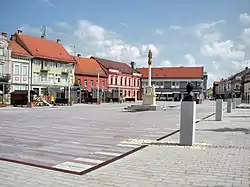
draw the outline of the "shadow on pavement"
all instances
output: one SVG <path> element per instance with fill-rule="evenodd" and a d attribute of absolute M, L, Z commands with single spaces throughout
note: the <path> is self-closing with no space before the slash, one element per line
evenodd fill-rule
<path fill-rule="evenodd" d="M 207 131 L 222 132 L 241 132 L 246 134 L 250 134 L 250 129 L 244 128 L 230 128 L 224 127 L 226 128 L 212 129 L 197 129 L 197 131 Z"/>

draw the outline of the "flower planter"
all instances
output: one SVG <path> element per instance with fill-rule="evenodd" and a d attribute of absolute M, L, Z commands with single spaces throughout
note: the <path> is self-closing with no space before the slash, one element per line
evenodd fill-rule
<path fill-rule="evenodd" d="M 0 104 L 0 108 L 7 107 L 9 105 L 5 104 Z"/>

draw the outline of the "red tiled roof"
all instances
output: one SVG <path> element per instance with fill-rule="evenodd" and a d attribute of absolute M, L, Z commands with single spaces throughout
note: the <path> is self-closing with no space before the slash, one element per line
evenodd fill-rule
<path fill-rule="evenodd" d="M 47 59 L 52 60 L 59 61 L 67 63 L 67 62 L 70 63 L 74 62 L 74 59 L 73 58 L 67 51 L 63 46 L 55 41 L 38 38 L 39 37 L 30 36 L 22 34 L 16 34 L 17 38 L 17 42 L 23 47 L 33 56 L 39 58 Z"/>
<path fill-rule="evenodd" d="M 96 75 L 97 77 L 98 71 L 99 71 L 99 75 L 103 77 L 107 77 L 107 76 L 96 60 L 82 57 L 74 57 L 74 58 L 76 62 L 75 68 L 75 72 L 76 74 L 91 75 Z M 99 68 L 100 70 L 98 70 Z"/>
<path fill-rule="evenodd" d="M 94 59 L 99 63 L 106 69 L 106 73 L 107 73 L 109 68 L 110 69 L 118 70 L 123 73 L 125 74 L 140 73 L 130 67 L 128 64 L 121 62 L 120 62 L 109 60 L 104 59 L 96 57 L 91 57 L 91 59 Z"/>
<path fill-rule="evenodd" d="M 13 54 L 18 56 L 22 56 L 26 57 L 31 55 L 23 48 L 15 41 L 10 41 L 10 46 L 12 53 Z"/>
<path fill-rule="evenodd" d="M 198 78 L 203 78 L 203 67 L 162 67 L 160 68 L 152 68 L 152 73 L 151 71 L 152 77 L 153 78 L 189 78 L 193 79 Z M 137 68 L 137 69 L 143 76 L 143 78 L 148 78 L 148 68 Z"/>

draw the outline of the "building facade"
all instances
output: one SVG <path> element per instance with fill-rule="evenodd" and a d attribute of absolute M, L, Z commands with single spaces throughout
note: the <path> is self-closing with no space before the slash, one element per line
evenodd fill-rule
<path fill-rule="evenodd" d="M 44 95 L 45 93 L 52 92 L 63 92 L 64 89 L 68 89 L 69 87 L 73 86 L 74 76 L 74 66 L 75 62 L 74 59 L 66 50 L 60 43 L 60 40 L 54 41 L 45 39 L 44 37 L 39 38 L 37 37 L 30 36 L 23 34 L 21 30 L 18 30 L 12 37 L 12 41 L 16 42 L 23 48 L 32 56 L 31 65 L 31 88 L 35 91 L 40 95 Z"/>
<path fill-rule="evenodd" d="M 116 90 L 120 90 L 120 95 L 121 95 L 125 98 L 130 98 L 141 99 L 141 77 L 142 77 L 141 73 L 134 69 L 134 63 L 132 62 L 130 67 L 128 64 L 120 62 L 113 61 L 95 57 L 91 57 L 91 59 L 93 59 L 97 61 L 108 77 L 107 83 L 109 91 Z"/>
<path fill-rule="evenodd" d="M 246 97 L 247 85 L 246 87 L 245 82 L 247 82 L 248 78 L 249 69 L 246 67 L 247 68 L 231 76 L 226 79 L 222 79 L 216 83 L 214 98 L 220 98 L 225 99 L 234 97 L 235 98 L 239 98 L 241 97 L 244 101 Z"/>
<path fill-rule="evenodd" d="M 244 88 L 244 96 L 243 100 L 247 101 L 246 102 L 246 103 L 250 103 L 250 71 L 245 75 Z"/>
<path fill-rule="evenodd" d="M 194 87 L 194 93 L 196 98 L 200 98 L 203 99 L 204 97 L 204 84 L 206 87 L 207 83 L 207 75 L 205 74 L 206 75 L 206 79 L 204 81 L 204 74 L 203 67 L 162 67 L 160 68 L 152 68 L 151 77 L 151 84 L 155 86 L 156 96 L 157 94 L 157 100 L 178 100 L 176 101 L 183 99 L 185 94 L 186 94 L 186 86 L 188 82 L 189 82 L 193 83 Z M 148 68 L 138 68 L 137 70 L 143 75 L 142 80 L 142 84 L 143 90 L 148 84 Z"/>
<path fill-rule="evenodd" d="M 96 60 L 82 57 L 79 56 L 75 57 L 74 58 L 76 62 L 75 69 L 75 85 L 77 85 L 81 86 L 82 89 L 86 90 L 91 91 L 92 88 L 97 88 L 98 86 L 98 72 L 99 74 L 99 88 L 102 89 L 106 90 L 108 88 L 107 81 L 107 76 L 104 71 L 100 66 Z"/>
<path fill-rule="evenodd" d="M 7 37 L 7 33 L 3 32 L 2 32 L 0 36 L 0 77 L 2 77 L 8 75 L 6 74 L 11 75 L 11 50 L 9 48 L 9 42 Z"/>
<path fill-rule="evenodd" d="M 17 42 L 10 40 L 11 58 L 11 78 L 12 76 L 11 83 L 11 91 L 20 90 L 28 90 L 28 85 L 30 81 L 31 83 L 31 58 L 30 54 L 17 43 Z"/>

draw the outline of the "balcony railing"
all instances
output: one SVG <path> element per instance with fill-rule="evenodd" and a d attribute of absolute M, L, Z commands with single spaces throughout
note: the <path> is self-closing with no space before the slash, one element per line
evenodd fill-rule
<path fill-rule="evenodd" d="M 68 73 L 68 69 L 66 68 L 62 68 L 61 71 L 63 73 Z"/>
<path fill-rule="evenodd" d="M 41 71 L 49 71 L 50 69 L 50 67 L 48 66 L 42 66 L 41 69 Z"/>

